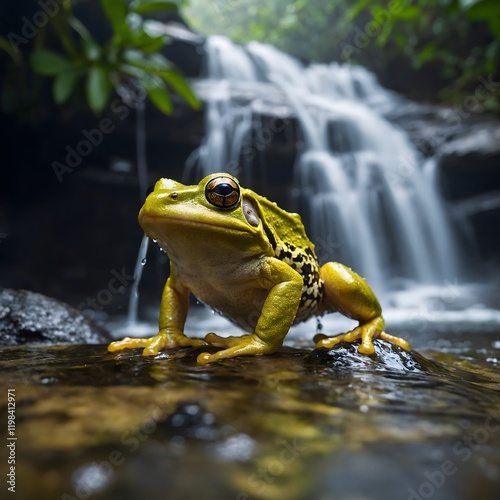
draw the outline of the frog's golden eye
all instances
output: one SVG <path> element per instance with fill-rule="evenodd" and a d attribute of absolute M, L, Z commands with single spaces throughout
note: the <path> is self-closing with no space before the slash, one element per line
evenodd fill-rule
<path fill-rule="evenodd" d="M 232 208 L 238 204 L 240 200 L 240 190 L 239 186 L 232 178 L 225 176 L 220 176 L 212 179 L 208 182 L 205 188 L 205 195 L 208 202 L 219 208 L 229 209 Z"/>

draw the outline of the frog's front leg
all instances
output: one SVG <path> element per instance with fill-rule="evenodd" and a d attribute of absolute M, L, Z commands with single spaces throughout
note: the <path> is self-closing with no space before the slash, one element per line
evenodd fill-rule
<path fill-rule="evenodd" d="M 205 340 L 214 345 L 222 345 L 228 347 L 214 354 L 202 353 L 197 358 L 198 363 L 205 364 L 227 358 L 243 355 L 269 354 L 274 352 L 280 347 L 294 320 L 300 301 L 302 293 L 303 280 L 301 276 L 287 264 L 275 258 L 268 258 L 261 268 L 261 272 L 256 284 L 269 291 L 253 333 L 239 337 L 222 338 L 213 333 L 206 336 Z"/>
<path fill-rule="evenodd" d="M 328 337 L 324 335 L 315 336 L 316 347 L 323 347 L 330 348 L 341 342 L 352 342 L 361 338 L 361 344 L 357 351 L 367 355 L 375 353 L 372 339 L 379 338 L 397 345 L 406 350 L 411 350 L 410 344 L 406 340 L 387 334 L 384 330 L 385 325 L 380 305 L 375 295 L 365 280 L 349 268 L 339 263 L 333 262 L 327 262 L 320 270 L 321 278 L 324 282 L 324 293 L 323 310 L 330 311 L 338 311 L 351 318 L 359 321 L 359 326 L 348 332 L 334 337 Z"/>
<path fill-rule="evenodd" d="M 166 283 L 162 296 L 159 319 L 159 333 L 153 337 L 147 338 L 131 338 L 127 337 L 120 341 L 112 342 L 108 347 L 108 351 L 112 352 L 132 348 L 144 348 L 143 355 L 156 355 L 161 350 L 174 347 L 194 346 L 205 345 L 204 341 L 200 339 L 192 339 L 184 335 L 183 331 L 188 309 L 189 292 L 187 288 L 177 285 L 173 276 L 173 268 L 171 268 L 171 274 Z"/>

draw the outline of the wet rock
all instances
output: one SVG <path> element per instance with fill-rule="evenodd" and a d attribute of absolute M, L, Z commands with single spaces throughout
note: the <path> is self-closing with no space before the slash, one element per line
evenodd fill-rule
<path fill-rule="evenodd" d="M 110 335 L 105 329 L 95 324 L 83 316 L 79 311 L 60 301 L 34 292 L 23 290 L 0 289 L 0 346 L 11 346 L 25 344 L 30 345 L 100 343 L 110 341 Z"/>
<path fill-rule="evenodd" d="M 339 372 L 351 370 L 382 370 L 387 371 L 394 370 L 417 371 L 429 371 L 432 367 L 432 363 L 414 351 L 410 352 L 406 351 L 400 347 L 384 341 L 374 340 L 375 353 L 370 356 L 358 353 L 359 342 L 351 343 L 342 342 L 338 344 L 331 349 L 322 348 L 316 349 L 306 358 L 306 362 L 313 364 L 319 364 L 333 368 Z"/>

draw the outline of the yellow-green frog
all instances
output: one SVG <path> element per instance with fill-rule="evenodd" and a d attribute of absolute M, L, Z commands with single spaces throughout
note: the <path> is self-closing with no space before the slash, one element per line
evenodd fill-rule
<path fill-rule="evenodd" d="M 374 353 L 373 338 L 380 338 L 410 350 L 408 341 L 384 333 L 384 322 L 378 300 L 365 280 L 341 263 L 329 262 L 320 268 L 314 250 L 314 245 L 307 237 L 299 215 L 286 212 L 264 197 L 240 186 L 236 178 L 226 172 L 206 176 L 198 185 L 187 186 L 170 179 L 160 179 L 140 210 L 139 222 L 146 234 L 165 250 L 170 260 L 170 274 L 163 291 L 159 319 L 159 334 L 148 339 L 128 338 L 109 344 L 108 351 L 142 347 L 144 355 L 156 355 L 160 350 L 177 346 L 196 346 L 208 344 L 225 348 L 213 354 L 203 353 L 197 357 L 198 363 L 203 364 L 237 356 L 273 353 L 280 347 L 292 324 L 329 312 L 337 311 L 359 322 L 359 326 L 348 332 L 331 338 L 321 335 L 315 337 L 316 346 L 330 348 L 342 341 L 351 342 L 361 338 L 360 353 L 370 354 Z M 188 338 L 184 333 L 190 293 L 250 333 L 239 337 L 221 337 L 214 333 L 207 334 L 204 340 Z"/>

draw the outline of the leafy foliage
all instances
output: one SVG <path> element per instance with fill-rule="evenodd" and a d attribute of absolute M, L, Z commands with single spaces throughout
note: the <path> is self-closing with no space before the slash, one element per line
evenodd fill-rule
<path fill-rule="evenodd" d="M 113 89 L 117 89 L 130 79 L 144 87 L 148 96 L 159 110 L 167 114 L 173 110 L 171 91 L 177 92 L 191 107 L 198 108 L 200 104 L 183 77 L 167 58 L 158 51 L 168 42 L 168 37 L 159 29 L 156 22 L 142 18 L 142 14 L 169 9 L 177 9 L 181 1 L 147 0 L 99 0 L 112 29 L 112 36 L 103 44 L 98 43 L 90 31 L 73 15 L 70 2 L 65 2 L 57 14 L 50 19 L 49 27 L 55 34 L 55 41 L 46 35 L 46 28 L 40 29 L 35 38 L 29 60 L 31 70 L 40 75 L 53 78 L 52 91 L 55 102 L 63 105 L 77 92 L 80 82 L 83 82 L 85 101 L 94 113 L 102 112 L 109 102 Z M 23 58 L 5 37 L 0 37 L 0 47 L 10 55 L 18 66 L 23 65 Z"/>
<path fill-rule="evenodd" d="M 377 38 L 376 44 L 379 49 L 391 52 L 399 50 L 411 60 L 414 68 L 419 69 L 426 65 L 433 67 L 438 71 L 446 83 L 440 95 L 443 100 L 458 102 L 462 101 L 475 92 L 480 83 L 490 77 L 497 77 L 500 71 L 500 2 L 495 0 L 400 0 L 400 8 L 397 14 L 392 16 L 387 20 L 384 35 Z M 365 13 L 372 21 L 380 11 L 387 10 L 387 6 L 381 3 L 370 3 L 369 8 L 364 0 L 359 0 L 350 11 L 359 10 L 352 18 L 357 19 Z M 481 108 L 500 111 L 500 97 L 491 91 L 483 100 Z"/>
<path fill-rule="evenodd" d="M 405 86 L 429 86 L 427 90 L 419 94 L 421 98 L 437 98 L 450 104 L 460 102 L 475 92 L 481 78 L 497 80 L 500 72 L 500 0 L 337 0 L 273 0 L 191 0 L 184 12 L 190 23 L 201 32 L 208 34 L 224 34 L 241 43 L 256 40 L 275 45 L 280 49 L 306 60 L 323 62 L 338 61 L 364 65 L 385 78 L 385 83 L 400 83 L 394 87 L 400 89 Z M 500 110 L 499 92 L 488 95 L 481 103 L 481 109 Z"/>

